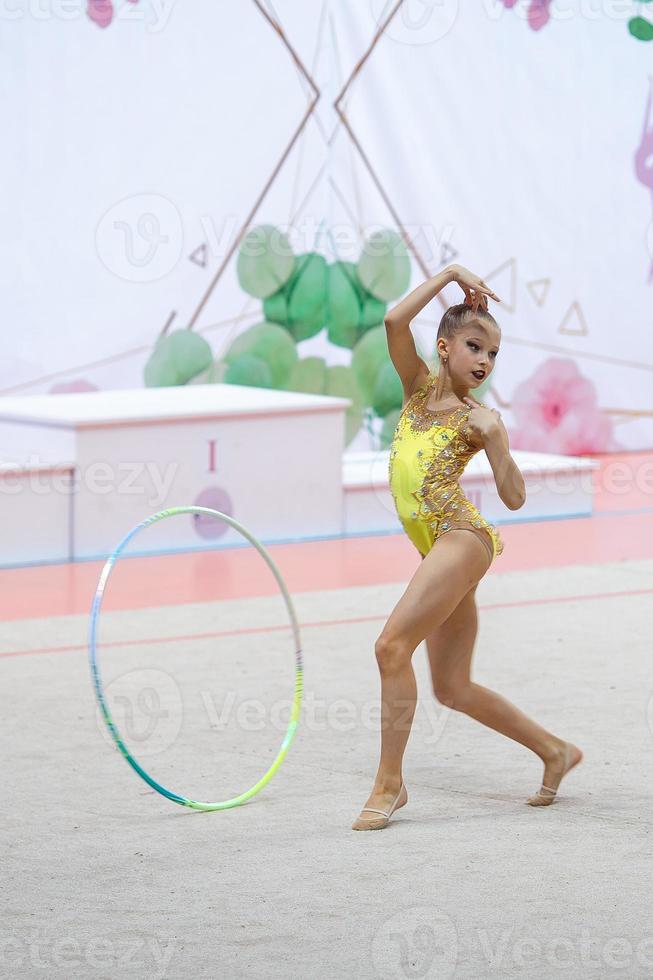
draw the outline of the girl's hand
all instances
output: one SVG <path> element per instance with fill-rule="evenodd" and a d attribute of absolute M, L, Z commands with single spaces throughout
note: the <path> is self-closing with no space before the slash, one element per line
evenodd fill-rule
<path fill-rule="evenodd" d="M 472 434 L 484 441 L 498 426 L 498 421 L 501 416 L 497 409 L 483 407 L 470 396 L 466 396 L 462 400 L 472 408 L 468 420 L 468 426 Z"/>
<path fill-rule="evenodd" d="M 486 285 L 484 281 L 464 267 L 456 264 L 451 267 L 454 279 L 461 287 L 465 295 L 465 301 L 471 308 L 473 313 L 476 314 L 480 305 L 486 312 L 488 308 L 487 301 L 487 296 L 489 296 L 498 302 L 501 302 L 500 298 Z"/>

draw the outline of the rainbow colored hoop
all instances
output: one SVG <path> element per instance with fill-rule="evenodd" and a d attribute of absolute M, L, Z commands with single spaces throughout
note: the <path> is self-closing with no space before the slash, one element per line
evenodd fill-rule
<path fill-rule="evenodd" d="M 301 705 L 303 684 L 303 670 L 301 644 L 298 623 L 289 593 L 277 567 L 263 545 L 238 522 L 231 517 L 211 508 L 196 506 L 172 507 L 155 513 L 134 527 L 122 540 L 107 560 L 101 573 L 91 611 L 89 629 L 89 659 L 95 694 L 105 722 L 120 752 L 137 774 L 156 791 L 174 802 L 194 809 L 208 811 L 220 810 L 238 806 L 261 790 L 277 771 L 290 746 L 298 723 Z M 193 514 L 206 514 L 223 520 L 246 538 L 264 559 L 275 576 L 286 605 L 294 638 L 296 667 L 294 697 L 289 722 L 279 751 L 268 771 L 248 790 L 236 797 L 222 802 L 208 803 L 195 801 L 168 790 L 147 773 L 128 750 L 110 714 L 103 690 L 101 675 L 97 659 L 97 630 L 100 611 L 106 585 L 115 562 L 131 539 L 142 529 L 167 517 L 184 513 Z"/>

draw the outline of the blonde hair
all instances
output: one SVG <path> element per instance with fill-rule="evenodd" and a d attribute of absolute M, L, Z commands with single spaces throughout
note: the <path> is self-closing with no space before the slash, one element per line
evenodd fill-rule
<path fill-rule="evenodd" d="M 439 325 L 436 340 L 442 337 L 450 340 L 461 329 L 469 319 L 478 317 L 488 320 L 500 329 L 499 325 L 492 314 L 480 307 L 475 315 L 468 304 L 461 303 L 448 308 L 443 315 Z"/>
<path fill-rule="evenodd" d="M 480 307 L 475 315 L 467 303 L 463 302 L 449 307 L 444 313 L 439 324 L 436 338 L 436 342 L 432 365 L 439 370 L 439 355 L 437 349 L 437 340 L 442 337 L 450 341 L 471 318 L 482 318 L 492 323 L 499 329 L 499 325 L 493 315 Z"/>

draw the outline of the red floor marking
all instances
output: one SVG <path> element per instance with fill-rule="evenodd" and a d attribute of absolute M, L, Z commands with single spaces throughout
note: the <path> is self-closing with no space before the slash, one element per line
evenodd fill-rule
<path fill-rule="evenodd" d="M 228 630 L 162 637 L 148 637 L 130 640 L 119 640 L 100 644 L 104 648 L 122 648 L 141 645 L 173 643 L 205 639 L 215 639 L 231 636 L 287 631 L 291 630 L 290 624 L 283 624 L 258 627 L 250 627 Z M 614 592 L 551 597 L 497 603 L 479 604 L 478 611 L 484 611 L 545 604 L 554 604 L 610 598 L 620 598 L 638 595 L 653 594 L 653 589 L 629 590 Z M 87 643 L 65 646 L 0 652 L 0 659 L 41 654 L 78 652 L 88 650 Z M 343 619 L 311 622 L 299 624 L 301 630 L 386 620 L 387 614 Z"/>
<path fill-rule="evenodd" d="M 630 453 L 594 458 L 602 464 L 594 475 L 596 517 L 498 525 L 505 549 L 489 569 L 491 575 L 520 570 L 563 567 L 581 563 L 598 563 L 653 558 L 653 453 Z M 114 567 L 102 608 L 124 610 L 276 594 L 277 582 L 264 561 L 250 547 L 211 552 L 122 559 Z M 417 552 L 404 534 L 346 538 L 266 546 L 292 593 L 296 593 L 408 581 L 420 564 Z M 0 570 L 0 621 L 89 613 L 103 561 Z M 606 512 L 648 507 L 648 513 L 610 514 Z"/>

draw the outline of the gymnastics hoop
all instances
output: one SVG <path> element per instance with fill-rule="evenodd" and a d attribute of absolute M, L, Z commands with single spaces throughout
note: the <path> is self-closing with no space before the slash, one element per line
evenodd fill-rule
<path fill-rule="evenodd" d="M 156 791 L 176 803 L 196 810 L 211 811 L 228 809 L 242 804 L 262 789 L 278 769 L 290 746 L 298 723 L 301 705 L 303 684 L 303 668 L 301 644 L 298 623 L 289 593 L 277 567 L 263 545 L 245 528 L 231 517 L 214 509 L 198 506 L 182 506 L 169 508 L 151 515 L 136 526 L 124 537 L 107 560 L 101 573 L 92 606 L 89 628 L 89 661 L 95 694 L 104 720 L 120 752 L 135 772 Z M 222 519 L 247 539 L 264 559 L 275 576 L 288 611 L 295 645 L 295 680 L 294 697 L 289 722 L 280 748 L 270 768 L 252 787 L 241 794 L 223 802 L 209 803 L 195 801 L 168 790 L 147 773 L 128 750 L 111 716 L 105 697 L 97 655 L 97 630 L 104 591 L 115 562 L 131 539 L 142 529 L 167 517 L 184 513 L 193 514 L 203 514 Z"/>

